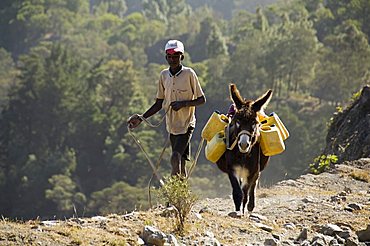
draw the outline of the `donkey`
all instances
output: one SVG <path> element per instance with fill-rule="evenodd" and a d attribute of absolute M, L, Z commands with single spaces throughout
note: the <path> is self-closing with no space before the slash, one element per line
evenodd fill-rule
<path fill-rule="evenodd" d="M 269 157 L 262 154 L 258 140 L 260 135 L 259 130 L 259 124 L 257 112 L 262 112 L 269 102 L 272 96 L 272 90 L 268 90 L 265 94 L 256 100 L 247 100 L 242 98 L 235 84 L 230 84 L 229 88 L 231 98 L 235 105 L 236 109 L 235 114 L 232 118 L 228 126 L 229 130 L 227 132 L 231 144 L 217 162 L 217 165 L 220 170 L 227 173 L 232 186 L 232 195 L 237 215 L 243 215 L 245 210 L 245 205 L 248 203 L 247 207 L 249 212 L 253 211 L 255 204 L 255 190 L 260 176 L 260 172 L 264 170 L 268 163 Z M 243 202 L 242 213 L 240 211 Z"/>

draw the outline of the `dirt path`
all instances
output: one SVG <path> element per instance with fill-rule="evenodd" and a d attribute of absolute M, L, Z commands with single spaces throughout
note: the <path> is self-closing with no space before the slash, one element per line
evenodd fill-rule
<path fill-rule="evenodd" d="M 204 199 L 199 201 L 194 207 L 186 225 L 186 232 L 184 236 L 175 235 L 179 245 L 309 245 L 320 237 L 327 241 L 318 245 L 337 245 L 329 242 L 342 239 L 328 233 L 327 224 L 337 225 L 343 232 L 343 237 L 356 237 L 356 232 L 365 229 L 370 223 L 370 158 L 361 162 L 349 163 L 353 166 L 343 165 L 338 165 L 335 170 L 317 175 L 307 174 L 296 180 L 285 180 L 268 189 L 258 189 L 255 212 L 236 218 L 230 217 L 229 213 L 235 209 L 231 198 Z M 149 211 L 139 211 L 124 215 L 97 216 L 92 218 L 70 219 L 63 221 L 32 221 L 15 223 L 5 219 L 0 220 L 0 245 L 142 245 L 143 241 L 138 236 L 146 224 L 157 228 L 168 235 L 173 232 L 172 218 L 164 215 L 165 209 L 157 208 Z M 356 164 L 362 168 L 355 168 Z M 353 245 L 367 245 L 358 243 Z"/>
<path fill-rule="evenodd" d="M 276 237 L 281 242 L 285 240 L 290 241 L 297 239 L 303 228 L 307 228 L 308 239 L 312 238 L 325 224 L 333 224 L 350 227 L 352 231 L 364 230 L 370 222 L 370 183 L 354 179 L 351 175 L 355 172 L 370 176 L 369 169 L 359 169 L 343 165 L 339 165 L 335 171 L 318 175 L 307 174 L 296 180 L 289 180 L 283 181 L 269 189 L 257 189 L 257 205 L 251 216 L 247 215 L 241 218 L 229 218 L 228 213 L 234 209 L 232 199 L 207 199 L 200 202 L 195 208 L 202 208 L 207 211 L 204 216 L 214 231 L 220 231 L 217 225 L 222 225 L 223 231 L 215 236 L 225 245 L 243 245 L 247 243 L 254 245 L 263 245 L 265 239 Z M 273 230 L 269 233 L 267 228 L 262 229 L 256 226 L 256 221 L 269 227 Z M 353 210 L 347 206 L 351 204 L 359 204 L 362 208 L 358 210 Z"/>

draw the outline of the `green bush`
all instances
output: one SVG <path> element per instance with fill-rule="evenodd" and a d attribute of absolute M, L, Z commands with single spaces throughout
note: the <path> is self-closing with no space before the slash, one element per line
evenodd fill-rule
<path fill-rule="evenodd" d="M 323 155 L 319 156 L 314 159 L 314 163 L 310 164 L 310 169 L 313 174 L 319 174 L 329 169 L 331 165 L 337 163 L 338 159 L 339 158 L 335 155 Z"/>
<path fill-rule="evenodd" d="M 163 186 L 159 188 L 158 193 L 160 199 L 166 204 L 170 204 L 175 208 L 176 212 L 176 230 L 181 234 L 184 230 L 184 224 L 188 215 L 190 212 L 192 207 L 197 200 L 197 196 L 191 192 L 189 184 L 187 180 L 179 176 L 172 176 L 167 178 Z"/>

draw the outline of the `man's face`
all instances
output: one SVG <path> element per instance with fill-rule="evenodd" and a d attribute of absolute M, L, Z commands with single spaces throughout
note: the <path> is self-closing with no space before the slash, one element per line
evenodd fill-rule
<path fill-rule="evenodd" d="M 171 53 L 173 54 L 166 53 L 166 59 L 168 63 L 171 68 L 175 68 L 179 66 L 181 64 L 181 60 L 182 54 L 181 52 L 177 52 L 175 53 Z"/>

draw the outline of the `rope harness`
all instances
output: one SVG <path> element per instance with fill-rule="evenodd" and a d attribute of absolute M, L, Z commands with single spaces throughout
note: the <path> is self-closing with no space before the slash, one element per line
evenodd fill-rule
<path fill-rule="evenodd" d="M 239 132 L 235 139 L 231 145 L 232 146 L 227 146 L 228 151 L 229 150 L 232 150 L 236 145 L 238 141 L 240 136 L 244 134 L 248 135 L 250 138 L 252 135 L 249 131 L 245 130 L 241 130 L 243 131 Z M 229 136 L 228 138 L 230 138 Z"/>
<path fill-rule="evenodd" d="M 230 123 L 226 126 L 225 131 L 226 145 L 226 149 L 231 150 L 233 150 L 236 145 L 238 141 L 240 136 L 244 134 L 248 135 L 250 137 L 254 136 L 253 135 L 250 131 L 244 130 L 240 131 L 233 142 L 231 143 L 230 144 L 231 136 L 231 132 L 234 131 L 234 126 Z"/>

